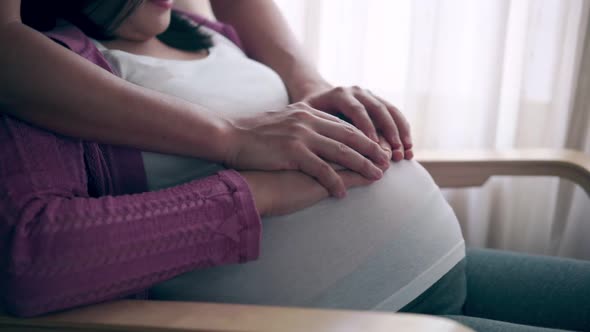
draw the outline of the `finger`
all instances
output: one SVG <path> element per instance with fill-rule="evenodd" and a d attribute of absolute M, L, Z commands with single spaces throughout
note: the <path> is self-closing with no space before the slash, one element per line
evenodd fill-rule
<path fill-rule="evenodd" d="M 411 131 L 410 126 L 407 120 L 400 110 L 393 105 L 384 99 L 378 96 L 374 96 L 379 100 L 384 104 L 385 104 L 393 118 L 396 123 L 399 133 L 399 134 L 404 146 L 404 150 L 410 150 L 413 146 L 411 135 Z"/>
<path fill-rule="evenodd" d="M 379 144 L 381 148 L 385 151 L 388 157 L 388 161 L 392 159 L 392 151 L 391 146 L 387 140 L 381 135 L 379 135 Z M 390 167 L 390 163 L 388 162 L 384 164 L 379 164 L 378 167 L 384 172 Z"/>
<path fill-rule="evenodd" d="M 379 140 L 379 144 L 383 151 L 384 150 L 388 156 L 389 157 L 391 158 L 392 149 L 391 146 L 387 140 L 381 135 L 378 136 Z"/>
<path fill-rule="evenodd" d="M 384 175 L 381 169 L 373 164 L 370 160 L 360 154 L 345 144 L 315 133 L 314 136 L 311 150 L 324 159 L 338 164 L 348 169 L 356 172 L 372 180 L 378 180 Z"/>
<path fill-rule="evenodd" d="M 346 127 L 349 131 L 354 132 L 358 135 L 365 137 L 367 137 L 368 136 L 364 133 L 351 122 L 334 115 L 325 112 L 320 110 L 315 109 L 311 109 L 311 113 L 322 119 L 327 120 Z M 339 114 L 342 115 L 342 113 Z"/>
<path fill-rule="evenodd" d="M 374 124 L 388 140 L 391 145 L 393 150 L 397 150 L 402 147 L 402 143 L 400 139 L 397 126 L 393 118 L 386 105 L 372 95 L 369 91 L 361 90 L 355 96 L 366 108 Z"/>
<path fill-rule="evenodd" d="M 323 119 L 331 121 L 337 123 L 348 123 L 342 119 L 341 119 L 338 117 L 320 110 L 313 108 L 311 108 L 310 111 L 313 114 Z"/>
<path fill-rule="evenodd" d="M 405 158 L 406 160 L 410 160 L 413 159 L 414 156 L 413 151 L 414 150 L 410 149 L 405 151 Z"/>
<path fill-rule="evenodd" d="M 346 187 L 347 188 L 351 188 L 360 186 L 364 186 L 372 184 L 374 182 L 355 172 L 347 171 L 339 171 L 338 173 L 341 177 Z"/>
<path fill-rule="evenodd" d="M 367 91 L 363 90 L 354 96 L 365 106 L 377 128 L 381 130 L 381 131 L 387 138 L 392 147 L 392 158 L 395 162 L 404 159 L 403 146 L 399 135 L 397 126 L 391 114 L 386 106 L 379 100 Z"/>
<path fill-rule="evenodd" d="M 311 114 L 324 119 L 327 120 L 340 123 L 340 122 L 344 121 L 335 116 L 320 110 L 319 110 L 304 102 L 300 102 L 289 105 L 288 108 L 294 110 L 298 110 L 303 112 L 298 113 L 301 115 L 301 120 L 308 119 L 309 114 Z"/>
<path fill-rule="evenodd" d="M 329 193 L 333 196 L 341 198 L 346 195 L 346 189 L 342 180 L 333 168 L 326 162 L 309 150 L 304 150 L 307 151 L 298 155 L 297 163 L 299 170 L 308 175 L 313 177 L 328 190 Z"/>
<path fill-rule="evenodd" d="M 283 183 L 289 183 L 290 185 L 286 187 L 293 190 L 292 195 L 285 194 L 284 198 L 288 198 L 287 209 L 284 209 L 281 214 L 282 215 L 298 211 L 314 204 L 330 195 L 326 188 L 319 183 L 316 179 L 309 176 L 298 171 L 288 171 L 286 172 L 278 172 L 279 176 L 283 177 Z"/>
<path fill-rule="evenodd" d="M 313 128 L 315 132 L 323 136 L 330 138 L 335 141 L 343 143 L 362 155 L 367 157 L 374 161 L 377 164 L 384 164 L 390 160 L 386 152 L 375 142 L 371 140 L 356 128 L 349 124 L 340 124 L 323 120 L 325 121 L 318 121 L 313 124 Z"/>
<path fill-rule="evenodd" d="M 368 137 L 377 143 L 378 139 L 376 129 L 368 113 L 363 104 L 359 101 L 351 94 L 344 91 L 333 97 L 333 100 L 337 109 L 351 120 L 355 126 L 359 129 Z"/>
<path fill-rule="evenodd" d="M 310 114 L 316 117 L 336 123 L 349 126 L 352 128 L 356 129 L 360 132 L 358 129 L 348 122 L 334 115 L 328 113 L 321 110 L 316 109 L 307 104 L 303 103 L 298 103 L 302 105 L 300 106 L 296 104 L 292 106 L 297 106 L 309 114 Z M 309 117 L 305 116 L 306 117 L 301 117 L 301 119 L 309 119 Z"/>

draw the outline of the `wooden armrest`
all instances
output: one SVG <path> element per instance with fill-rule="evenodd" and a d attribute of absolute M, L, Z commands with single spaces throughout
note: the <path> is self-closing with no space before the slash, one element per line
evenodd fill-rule
<path fill-rule="evenodd" d="M 184 302 L 121 300 L 31 319 L 20 319 L 0 315 L 0 330 L 6 328 L 11 331 L 125 331 L 160 331 L 164 332 L 189 331 L 260 332 L 265 331 L 280 332 L 303 331 L 362 331 L 367 332 L 388 331 L 426 331 L 465 332 L 472 331 L 451 320 L 436 317 L 419 315 L 356 311 L 330 310 L 244 305 Z"/>
<path fill-rule="evenodd" d="M 590 156 L 581 152 L 570 150 L 528 149 L 526 150 L 498 151 L 436 151 L 424 150 L 415 152 L 416 158 L 429 172 L 440 187 L 455 187 L 482 186 L 491 176 L 498 175 L 523 176 L 556 176 L 570 180 L 582 187 L 590 197 Z"/>

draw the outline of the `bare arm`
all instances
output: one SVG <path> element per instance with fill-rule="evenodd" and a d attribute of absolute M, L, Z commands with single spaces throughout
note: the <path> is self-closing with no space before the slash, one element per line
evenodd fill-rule
<path fill-rule="evenodd" d="M 211 6 L 217 18 L 234 26 L 238 32 L 248 55 L 274 69 L 282 78 L 287 88 L 292 101 L 298 101 L 302 99 L 311 91 L 315 90 L 319 86 L 330 86 L 321 76 L 307 57 L 302 47 L 296 39 L 291 31 L 277 6 L 271 0 L 211 0 Z"/>
<path fill-rule="evenodd" d="M 381 177 L 381 172 L 371 161 L 383 163 L 385 155 L 376 143 L 368 141 L 359 131 L 338 120 L 302 104 L 292 105 L 280 110 L 263 110 L 259 113 L 230 119 L 188 102 L 131 84 L 103 70 L 21 23 L 19 16 L 20 0 L 5 0 L 0 3 L 0 44 L 3 50 L 0 54 L 0 109 L 14 116 L 58 133 L 100 142 L 134 147 L 153 151 L 198 157 L 222 163 L 237 169 L 272 170 L 299 170 L 318 179 L 332 194 L 344 195 L 345 185 L 340 177 L 323 159 L 337 163 L 373 179 Z"/>
<path fill-rule="evenodd" d="M 224 152 L 223 137 L 226 125 L 222 119 L 202 108 L 175 98 L 133 85 L 99 68 L 23 24 L 20 20 L 20 0 L 5 0 L 0 3 L 0 44 L 3 50 L 0 54 L 0 69 L 2 76 L 0 83 L 0 106 L 3 111 L 32 123 L 62 134 L 108 143 L 124 145 L 170 153 L 204 157 L 214 160 L 222 160 Z"/>
<path fill-rule="evenodd" d="M 305 54 L 304 50 L 294 37 L 280 11 L 272 0 L 211 0 L 211 5 L 215 15 L 219 20 L 232 24 L 238 32 L 248 55 L 274 69 L 282 78 L 288 90 L 292 102 L 303 101 L 315 108 L 330 113 L 341 113 L 350 119 L 354 125 L 374 141 L 378 141 L 378 135 L 382 133 L 394 149 L 393 159 L 399 162 L 402 158 L 411 159 L 413 155 L 410 127 L 402 113 L 392 104 L 369 91 L 358 87 L 334 87 L 324 80 Z"/>

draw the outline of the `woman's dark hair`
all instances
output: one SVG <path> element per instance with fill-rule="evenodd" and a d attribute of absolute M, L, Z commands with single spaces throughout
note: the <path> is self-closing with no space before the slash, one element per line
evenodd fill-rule
<path fill-rule="evenodd" d="M 90 37 L 99 40 L 107 40 L 115 38 L 113 33 L 129 15 L 145 1 L 143 0 L 22 0 L 21 11 L 22 22 L 39 31 L 47 31 L 56 27 L 58 20 L 63 19 L 75 25 Z M 189 51 L 198 51 L 212 47 L 211 37 L 200 30 L 198 24 L 183 15 L 173 11 L 168 29 L 157 37 L 168 46 Z"/>

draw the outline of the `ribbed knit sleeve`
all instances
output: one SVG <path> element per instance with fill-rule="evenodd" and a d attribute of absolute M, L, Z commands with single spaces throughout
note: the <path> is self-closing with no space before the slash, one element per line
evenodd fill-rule
<path fill-rule="evenodd" d="M 71 307 L 123 297 L 143 290 L 154 284 L 190 270 L 218 265 L 243 262 L 257 258 L 259 252 L 261 229 L 260 219 L 247 185 L 241 176 L 233 171 L 224 171 L 213 176 L 161 191 L 121 196 L 106 196 L 93 198 L 88 195 L 87 179 L 81 142 L 58 136 L 4 116 L 0 123 L 0 257 L 2 299 L 6 310 L 18 316 L 31 316 Z"/>

